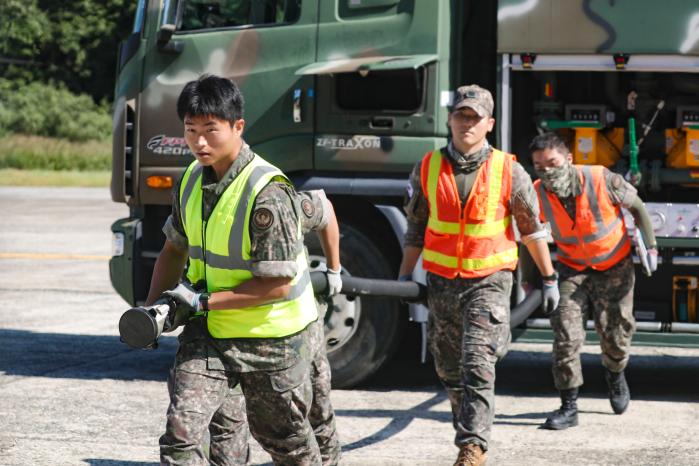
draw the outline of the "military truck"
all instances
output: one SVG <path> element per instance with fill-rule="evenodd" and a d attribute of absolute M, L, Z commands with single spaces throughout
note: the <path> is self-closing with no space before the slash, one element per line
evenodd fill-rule
<path fill-rule="evenodd" d="M 401 209 L 410 169 L 426 152 L 445 145 L 450 90 L 463 83 L 476 83 L 492 90 L 496 98 L 496 130 L 490 135 L 493 145 L 517 155 L 528 171 L 532 169 L 527 144 L 538 131 L 555 130 L 570 139 L 576 164 L 602 164 L 625 175 L 636 184 L 651 213 L 660 249 L 660 269 L 649 279 L 638 268 L 635 313 L 639 323 L 635 343 L 666 345 L 699 345 L 699 321 L 696 305 L 699 256 L 699 5 L 687 1 L 528 0 L 139 0 L 132 34 L 120 47 L 114 116 L 114 149 L 111 191 L 114 201 L 129 204 L 130 216 L 113 223 L 114 250 L 109 269 L 114 287 L 132 306 L 145 300 L 154 262 L 164 240 L 161 228 L 170 211 L 171 192 L 191 158 L 174 107 L 182 85 L 206 72 L 234 78 L 245 94 L 246 141 L 260 154 L 286 172 L 299 190 L 323 188 L 334 203 L 341 226 L 341 254 L 345 273 L 364 277 L 393 278 L 397 273 L 406 221 Z M 390 358 L 408 328 L 406 307 L 394 299 L 340 297 L 331 303 L 326 322 L 327 347 L 337 387 L 355 385 L 380 369 Z M 550 339 L 548 321 L 535 314 L 514 335 L 525 341 Z M 536 281 L 523 253 L 512 304 L 523 301 L 528 284 Z M 318 243 L 307 243 L 315 266 L 323 260 Z"/>

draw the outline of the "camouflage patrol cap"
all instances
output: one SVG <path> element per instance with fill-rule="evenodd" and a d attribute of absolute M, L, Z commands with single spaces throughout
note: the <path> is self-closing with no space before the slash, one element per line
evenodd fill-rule
<path fill-rule="evenodd" d="M 462 86 L 456 89 L 454 97 L 454 101 L 450 111 L 454 111 L 466 107 L 470 107 L 482 117 L 491 116 L 493 113 L 494 103 L 490 91 L 474 84 L 475 85 L 470 85 Z"/>

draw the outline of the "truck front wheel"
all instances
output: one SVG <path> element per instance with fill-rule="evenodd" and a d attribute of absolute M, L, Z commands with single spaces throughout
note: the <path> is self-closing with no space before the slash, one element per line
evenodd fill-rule
<path fill-rule="evenodd" d="M 367 379 L 389 361 L 396 349 L 404 332 L 407 318 L 398 300 L 390 298 L 357 297 L 355 298 L 339 295 L 319 305 L 325 312 L 326 347 L 329 361 L 332 367 L 332 379 L 334 388 L 344 388 L 354 386 Z M 389 261 L 380 250 L 362 231 L 347 224 L 340 224 L 341 238 L 340 244 L 343 273 L 365 278 L 394 279 L 393 270 Z M 311 269 L 323 268 L 325 259 L 316 234 L 306 235 L 306 241 L 311 261 Z"/>

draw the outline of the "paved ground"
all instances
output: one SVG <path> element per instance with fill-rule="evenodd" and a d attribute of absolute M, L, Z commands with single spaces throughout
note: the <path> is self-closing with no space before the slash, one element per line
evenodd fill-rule
<path fill-rule="evenodd" d="M 158 457 L 157 440 L 163 428 L 167 399 L 165 379 L 176 345 L 172 337 L 163 339 L 157 351 L 132 351 L 119 342 L 116 322 L 126 306 L 110 287 L 106 257 L 110 255 L 110 222 L 126 214 L 126 207 L 109 202 L 107 189 L 72 189 L 0 188 L 0 294 L 0 465 L 156 465 Z M 558 401 L 551 387 L 548 346 L 516 344 L 498 369 L 497 410 L 489 465 L 620 465 L 699 465 L 699 350 L 635 348 L 628 376 L 633 394 L 632 404 L 624 416 L 611 415 L 596 348 L 588 345 L 583 359 L 586 384 L 582 393 L 580 427 L 556 433 L 536 428 Z M 343 465 L 448 465 L 456 458 L 448 403 L 430 368 L 417 363 L 417 350 L 405 344 L 398 359 L 381 375 L 355 390 L 336 390 L 333 394 L 344 451 Z M 266 464 L 270 458 L 255 446 L 254 464 Z"/>

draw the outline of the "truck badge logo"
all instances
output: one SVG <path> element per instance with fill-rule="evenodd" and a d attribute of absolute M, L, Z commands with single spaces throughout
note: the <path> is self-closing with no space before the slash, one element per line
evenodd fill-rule
<path fill-rule="evenodd" d="M 316 137 L 316 147 L 332 150 L 340 150 L 338 149 L 348 150 L 381 149 L 381 139 L 377 136 L 357 136 L 350 137 Z"/>
<path fill-rule="evenodd" d="M 192 155 L 191 151 L 187 145 L 185 139 L 182 137 L 171 137 L 161 134 L 150 138 L 146 145 L 147 149 L 156 154 L 169 155 Z"/>

